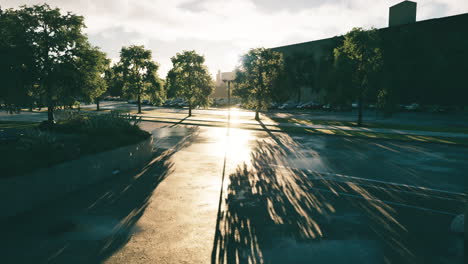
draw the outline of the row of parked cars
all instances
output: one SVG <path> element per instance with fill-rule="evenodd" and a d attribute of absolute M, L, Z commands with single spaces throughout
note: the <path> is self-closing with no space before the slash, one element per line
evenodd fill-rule
<path fill-rule="evenodd" d="M 452 106 L 432 105 L 421 105 L 417 103 L 411 103 L 413 104 L 404 105 L 400 105 L 400 110 L 404 111 L 413 112 L 423 112 L 438 113 L 442 113 L 459 111 L 463 111 L 463 107 Z"/>
<path fill-rule="evenodd" d="M 167 99 L 163 104 L 164 107 L 174 107 L 179 108 L 188 107 L 188 104 L 186 100 L 181 98 L 175 98 L 171 99 Z"/>
<path fill-rule="evenodd" d="M 311 101 L 309 102 L 298 103 L 292 102 L 287 102 L 282 104 L 274 103 L 271 104 L 269 109 L 288 110 L 296 109 L 297 110 L 315 110 L 336 111 L 351 111 L 353 107 L 357 106 L 357 104 L 347 105 L 339 105 L 323 104 L 316 102 Z"/>
<path fill-rule="evenodd" d="M 353 103 L 349 105 L 343 105 L 321 104 L 316 102 L 310 101 L 312 102 L 298 103 L 292 102 L 288 102 L 280 104 L 276 103 L 272 103 L 268 109 L 289 110 L 313 110 L 336 111 L 350 111 L 358 108 L 358 103 Z M 407 112 L 423 112 L 442 113 L 460 110 L 453 107 L 444 106 L 436 105 L 427 106 L 423 106 L 417 103 L 413 103 L 409 104 L 403 104 L 399 105 L 399 110 Z M 376 108 L 376 104 L 366 104 L 363 109 L 371 109 L 371 110 Z"/>
<path fill-rule="evenodd" d="M 157 105 L 153 103 L 149 100 L 145 99 L 141 101 L 142 106 L 143 105 L 155 106 Z M 137 104 L 137 100 L 133 100 L 134 99 L 126 101 L 130 104 Z"/>

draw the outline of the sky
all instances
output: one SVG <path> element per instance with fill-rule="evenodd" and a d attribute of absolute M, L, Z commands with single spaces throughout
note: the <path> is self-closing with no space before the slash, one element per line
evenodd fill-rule
<path fill-rule="evenodd" d="M 47 3 L 52 6 L 84 16 L 87 28 L 85 30 L 92 44 L 100 47 L 114 62 L 118 61 L 121 47 L 135 44 L 142 45 L 152 50 L 154 60 L 160 64 L 159 74 L 163 79 L 172 65 L 170 60 L 175 54 L 184 50 L 194 50 L 205 56 L 207 65 L 214 78 L 217 71 L 232 71 L 239 62 L 239 57 L 251 48 L 262 47 L 269 48 L 331 37 L 344 34 L 354 27 L 368 28 L 373 27 L 380 28 L 388 26 L 388 8 L 402 0 L 186 0 L 35 0 L 2 0 L 0 4 L 1 8 L 16 8 L 22 5 L 29 5 Z M 468 0 L 419 0 L 417 10 L 417 21 L 422 20 L 459 14 L 468 13 Z"/>

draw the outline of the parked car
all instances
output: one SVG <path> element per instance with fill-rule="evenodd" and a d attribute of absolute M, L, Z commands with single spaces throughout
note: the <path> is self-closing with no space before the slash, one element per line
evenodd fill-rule
<path fill-rule="evenodd" d="M 410 111 L 419 111 L 421 109 L 420 105 L 416 103 L 412 103 L 412 104 L 404 106 L 405 110 Z"/>
<path fill-rule="evenodd" d="M 339 105 L 333 106 L 332 110 L 335 111 L 345 112 L 346 111 L 352 111 L 352 105 L 345 104 L 343 105 Z"/>
<path fill-rule="evenodd" d="M 312 102 L 308 102 L 298 105 L 297 108 L 299 109 L 316 110 L 321 109 L 322 107 L 322 105 L 316 102 L 310 101 Z"/>
<path fill-rule="evenodd" d="M 332 109 L 332 105 L 330 104 L 326 104 L 322 106 L 322 109 L 326 111 L 331 111 Z"/>
<path fill-rule="evenodd" d="M 277 108 L 281 110 L 292 109 L 296 108 L 298 104 L 296 103 L 285 103 L 283 104 Z"/>
<path fill-rule="evenodd" d="M 278 103 L 271 103 L 268 108 L 268 109 L 273 110 L 274 109 L 278 109 L 279 105 Z"/>

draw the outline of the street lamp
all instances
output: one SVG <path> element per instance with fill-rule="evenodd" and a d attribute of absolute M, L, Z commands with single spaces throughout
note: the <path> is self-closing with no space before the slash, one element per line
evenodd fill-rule
<path fill-rule="evenodd" d="M 222 81 L 225 83 L 227 83 L 228 93 L 228 108 L 229 110 L 231 105 L 230 102 L 230 93 L 231 95 L 230 88 L 230 84 L 233 83 L 234 83 L 235 77 L 235 73 L 233 72 L 225 72 L 227 73 L 222 73 Z"/>

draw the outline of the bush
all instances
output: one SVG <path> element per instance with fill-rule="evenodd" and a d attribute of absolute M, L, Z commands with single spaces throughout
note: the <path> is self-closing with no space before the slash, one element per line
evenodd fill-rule
<path fill-rule="evenodd" d="M 114 111 L 107 114 L 73 114 L 67 119 L 58 123 L 53 130 L 55 131 L 67 133 L 81 133 L 91 135 L 108 136 L 112 136 L 116 134 L 131 136 L 139 136 L 144 137 L 150 134 L 140 129 L 138 125 L 141 121 L 141 117 L 134 116 L 127 113 L 123 113 Z"/>
<path fill-rule="evenodd" d="M 108 114 L 92 115 L 70 113 L 67 120 L 59 121 L 56 125 L 45 123 L 37 128 L 24 130 L 17 141 L 0 145 L 0 171 L 2 171 L 2 176 L 6 177 L 24 174 L 38 168 L 51 166 L 66 161 L 76 159 L 84 155 L 100 152 L 128 145 L 137 143 L 149 137 L 149 133 L 140 129 L 138 125 L 140 121 L 137 117 L 126 114 L 112 112 Z"/>

